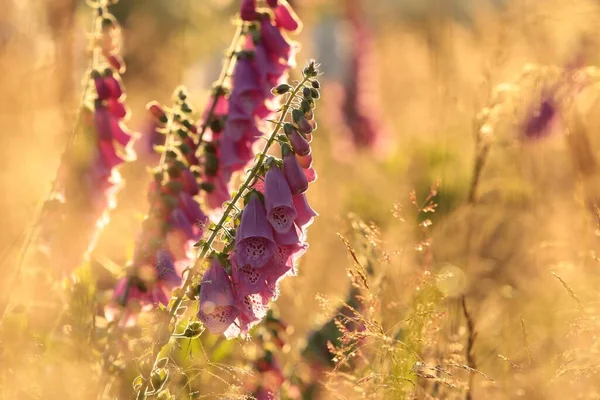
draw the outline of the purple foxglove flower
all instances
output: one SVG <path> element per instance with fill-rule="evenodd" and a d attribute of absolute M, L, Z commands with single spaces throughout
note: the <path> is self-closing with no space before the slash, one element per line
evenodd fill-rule
<path fill-rule="evenodd" d="M 234 171 L 243 168 L 249 160 L 246 156 L 248 152 L 241 146 L 249 146 L 251 151 L 251 145 L 246 140 L 242 139 L 237 141 L 224 134 L 220 141 L 220 151 L 222 168 L 226 169 L 228 168 Z"/>
<path fill-rule="evenodd" d="M 260 321 L 266 314 L 266 309 L 263 301 L 263 297 L 257 293 L 244 296 L 238 296 L 236 306 L 242 315 L 250 323 Z"/>
<path fill-rule="evenodd" d="M 294 206 L 297 212 L 297 217 L 295 223 L 299 226 L 304 229 L 311 225 L 314 221 L 314 217 L 318 216 L 318 213 L 313 210 L 308 203 L 307 199 L 305 194 L 302 194 L 293 196 Z"/>
<path fill-rule="evenodd" d="M 127 146 L 132 138 L 131 133 L 127 131 L 125 126 L 115 118 L 113 117 L 110 122 L 111 128 L 112 138 L 117 142 L 123 146 Z"/>
<path fill-rule="evenodd" d="M 277 27 L 272 24 L 270 18 L 266 17 L 263 17 L 260 22 L 260 39 L 269 54 L 285 59 L 288 59 L 291 53 L 291 45 L 285 38 Z"/>
<path fill-rule="evenodd" d="M 112 132 L 111 115 L 109 111 L 105 106 L 98 102 L 97 101 L 95 105 L 94 118 L 94 124 L 99 140 L 110 141 L 113 137 Z"/>
<path fill-rule="evenodd" d="M 278 246 L 299 244 L 304 241 L 304 235 L 302 229 L 298 227 L 298 225 L 292 222 L 292 225 L 288 231 L 281 233 L 275 230 L 274 238 L 275 242 Z"/>
<path fill-rule="evenodd" d="M 311 168 L 313 159 L 311 154 L 309 154 L 305 156 L 300 156 L 296 154 L 296 157 L 300 165 L 303 169 L 306 169 Z"/>
<path fill-rule="evenodd" d="M 237 142 L 241 140 L 246 136 L 246 132 L 251 131 L 256 129 L 257 130 L 255 122 L 253 120 L 229 119 L 225 122 L 224 132 L 221 138 L 221 143 L 225 140 L 229 140 L 232 142 Z"/>
<path fill-rule="evenodd" d="M 98 100 L 105 100 L 109 98 L 111 94 L 109 88 L 106 84 L 103 78 L 99 75 L 93 78 Z"/>
<path fill-rule="evenodd" d="M 233 89 L 232 96 L 239 95 L 249 92 L 256 92 L 261 93 L 262 89 L 260 85 L 259 73 L 253 60 L 247 57 L 242 57 L 238 59 L 235 68 L 233 78 Z"/>
<path fill-rule="evenodd" d="M 237 263 L 241 266 L 250 265 L 256 268 L 261 268 L 268 262 L 273 255 L 276 249 L 276 245 L 273 239 L 272 229 L 266 217 L 266 211 L 257 193 L 252 193 L 247 204 L 242 213 L 241 222 L 236 234 L 236 247 Z"/>
<path fill-rule="evenodd" d="M 300 113 L 297 120 L 295 120 L 296 123 L 299 131 L 305 134 L 309 134 L 313 131 L 313 127 L 307 118 L 305 117 Z"/>
<path fill-rule="evenodd" d="M 175 264 L 173 259 L 167 250 L 163 249 L 159 249 L 156 254 L 155 269 L 156 267 L 157 276 L 156 278 L 162 282 L 170 289 L 180 286 L 182 282 L 181 278 L 176 271 Z"/>
<path fill-rule="evenodd" d="M 116 99 L 111 98 L 107 100 L 107 105 L 110 112 L 113 116 L 119 119 L 124 119 L 127 115 L 127 109 L 123 103 Z"/>
<path fill-rule="evenodd" d="M 269 7 L 274 8 L 278 5 L 278 0 L 266 0 L 267 3 Z"/>
<path fill-rule="evenodd" d="M 264 268 L 266 272 L 265 277 L 267 288 L 267 295 L 265 292 L 261 292 L 264 298 L 273 297 L 273 298 L 277 296 L 278 288 L 278 283 L 284 278 L 288 276 L 297 276 L 297 270 L 295 266 L 296 260 L 302 256 L 308 247 L 308 244 L 295 244 L 293 245 L 288 245 L 278 246 L 278 249 L 274 256 Z"/>
<path fill-rule="evenodd" d="M 187 240 L 191 240 L 196 239 L 196 235 L 192 224 L 184 212 L 181 209 L 177 208 L 170 213 L 168 220 L 168 223 L 171 231 L 178 231 L 182 233 Z"/>
<path fill-rule="evenodd" d="M 277 85 L 279 79 L 283 77 L 285 73 L 289 68 L 288 64 L 280 62 L 280 58 L 269 54 L 263 43 L 259 43 L 255 46 L 254 59 L 258 70 L 261 75 L 261 77 L 269 89 L 272 87 Z"/>
<path fill-rule="evenodd" d="M 303 169 L 301 167 L 292 151 L 284 147 L 283 153 L 283 171 L 286 179 L 293 195 L 303 194 L 308 188 L 308 181 Z"/>
<path fill-rule="evenodd" d="M 120 99 L 123 94 L 122 86 L 120 80 L 121 79 L 119 79 L 113 75 L 109 75 L 109 76 L 104 77 L 104 82 L 108 89 L 110 93 L 110 98 L 115 99 Z"/>
<path fill-rule="evenodd" d="M 241 8 L 240 11 L 240 15 L 243 21 L 255 21 L 258 15 L 256 11 L 256 0 L 242 0 Z"/>
<path fill-rule="evenodd" d="M 281 0 L 274 10 L 275 16 L 275 24 L 279 27 L 288 31 L 296 32 L 300 30 L 302 25 L 298 17 L 289 4 L 286 0 Z"/>
<path fill-rule="evenodd" d="M 182 190 L 189 194 L 189 195 L 193 196 L 199 193 L 199 186 L 196 178 L 192 172 L 188 169 L 184 169 L 181 174 L 177 179 L 183 186 Z"/>
<path fill-rule="evenodd" d="M 283 173 L 277 165 L 274 165 L 267 171 L 265 179 L 264 190 L 267 219 L 275 230 L 277 232 L 282 233 L 287 232 L 291 229 L 293 222 L 297 215 L 294 208 L 292 195 L 289 186 Z"/>
<path fill-rule="evenodd" d="M 126 160 L 117 154 L 113 145 L 112 141 L 99 140 L 98 147 L 102 160 L 104 164 L 107 168 L 111 169 L 121 164 Z"/>
<path fill-rule="evenodd" d="M 224 269 L 220 264 L 216 258 L 213 258 L 208 269 L 204 274 L 201 284 L 200 293 L 200 306 L 197 316 L 211 333 L 218 334 L 225 332 L 240 314 L 235 306 L 235 299 L 230 280 Z"/>
<path fill-rule="evenodd" d="M 235 261 L 236 257 L 234 253 L 231 258 L 232 266 L 232 271 L 231 275 L 233 287 L 235 292 L 238 297 L 243 297 L 252 294 L 256 294 L 266 289 L 266 282 L 264 276 L 264 272 L 260 269 L 248 265 L 242 266 L 237 265 Z"/>
<path fill-rule="evenodd" d="M 314 182 L 317 178 L 317 174 L 314 168 L 310 167 L 312 168 L 303 169 L 305 175 L 309 183 L 310 183 Z"/>
<path fill-rule="evenodd" d="M 219 117 L 227 115 L 229 112 L 229 102 L 228 98 L 223 95 L 220 95 L 215 99 L 211 98 L 211 101 L 207 104 L 203 114 L 203 120 L 207 120 L 210 111 L 212 107 L 213 102 L 216 100 L 216 104 L 212 113 L 213 116 L 217 116 Z"/>
<path fill-rule="evenodd" d="M 292 126 L 289 130 L 285 132 L 297 156 L 307 156 L 311 153 L 311 149 L 310 145 L 306 139 Z"/>
<path fill-rule="evenodd" d="M 178 206 L 182 211 L 191 223 L 196 226 L 201 227 L 205 225 L 208 220 L 208 218 L 203 212 L 198 203 L 194 200 L 192 196 L 182 191 L 179 195 L 179 199 Z"/>

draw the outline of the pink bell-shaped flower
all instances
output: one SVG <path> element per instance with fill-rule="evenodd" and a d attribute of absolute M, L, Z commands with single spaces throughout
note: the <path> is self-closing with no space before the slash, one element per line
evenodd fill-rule
<path fill-rule="evenodd" d="M 319 214 L 311 208 L 308 202 L 305 194 L 301 194 L 293 196 L 293 202 L 297 213 L 297 217 L 295 223 L 302 228 L 305 229 L 313 223 L 315 217 Z"/>
<path fill-rule="evenodd" d="M 283 173 L 277 165 L 273 164 L 266 174 L 265 181 L 265 188 L 264 190 L 267 219 L 273 227 L 276 232 L 283 233 L 289 231 L 292 226 L 293 222 L 297 215 L 294 208 L 292 195 L 289 186 Z"/>
<path fill-rule="evenodd" d="M 276 249 L 276 245 L 273 239 L 273 234 L 271 226 L 268 221 L 266 215 L 266 211 L 257 193 L 253 191 L 250 195 L 248 203 L 242 213 L 241 222 L 236 234 L 236 252 L 238 265 L 243 266 L 248 264 L 256 268 L 261 268 L 268 262 L 273 255 Z"/>
<path fill-rule="evenodd" d="M 282 150 L 283 156 L 283 172 L 293 195 L 302 194 L 308 189 L 308 180 L 303 170 L 291 149 L 287 146 L 283 146 Z"/>
<path fill-rule="evenodd" d="M 238 316 L 239 312 L 235 306 L 235 300 L 230 280 L 223 267 L 216 258 L 213 258 L 208 269 L 204 274 L 201 284 L 200 293 L 200 306 L 197 316 L 211 333 L 218 334 L 225 332 Z"/>

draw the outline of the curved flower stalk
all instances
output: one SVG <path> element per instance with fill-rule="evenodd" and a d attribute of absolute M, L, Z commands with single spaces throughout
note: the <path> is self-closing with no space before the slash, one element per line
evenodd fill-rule
<path fill-rule="evenodd" d="M 287 38 L 284 32 L 298 32 L 301 28 L 301 23 L 289 5 L 285 0 L 269 2 L 269 8 L 257 8 L 255 1 L 242 1 L 240 15 L 247 28 L 244 34 L 244 40 L 241 51 L 237 52 L 237 61 L 232 72 L 231 89 L 225 91 L 223 85 L 217 86 L 212 108 L 222 110 L 205 120 L 212 132 L 211 141 L 214 147 L 218 149 L 215 153 L 219 163 L 210 180 L 216 189 L 207 196 L 207 204 L 214 209 L 230 198 L 228 186 L 232 174 L 243 169 L 254 157 L 253 145 L 263 135 L 264 121 L 272 118 L 279 105 L 278 98 L 271 93 L 271 88 L 284 81 L 288 70 L 295 65 L 295 55 L 298 45 Z"/>
<path fill-rule="evenodd" d="M 254 165 L 224 211 L 223 215 L 217 223 L 210 226 L 208 237 L 198 243 L 199 251 L 195 264 L 188 274 L 181 288 L 175 291 L 166 309 L 169 319 L 176 320 L 185 295 L 192 299 L 199 297 L 198 318 L 212 333 L 223 333 L 227 337 L 246 336 L 250 328 L 265 317 L 269 301 L 276 299 L 280 279 L 296 273 L 295 262 L 306 251 L 306 230 L 316 214 L 308 205 L 304 196 L 309 182 L 317 178 L 310 164 L 303 168 L 287 136 L 278 132 L 287 124 L 309 141 L 316 124 L 313 119 L 316 101 L 318 97 L 317 66 L 312 61 L 303 71 L 303 79 L 294 87 L 287 84 L 279 84 L 272 92 L 279 94 L 288 94 L 286 102 L 281 109 L 281 114 L 261 153 L 256 158 Z M 158 327 L 160 334 L 155 343 L 152 356 L 152 367 L 149 376 L 141 376 L 137 399 L 146 399 L 153 376 L 158 373 L 158 358 L 171 336 L 162 334 L 167 327 Z M 276 142 L 282 150 L 283 160 L 266 155 Z M 209 265 L 197 290 L 197 278 L 199 270 L 208 261 Z M 294 204 L 294 195 L 297 200 L 298 210 Z M 217 238 L 221 242 L 217 251 Z M 290 113 L 291 119 L 285 122 Z"/>
<path fill-rule="evenodd" d="M 90 254 L 103 227 L 107 224 L 109 211 L 116 206 L 116 194 L 123 184 L 118 169 L 121 164 L 134 159 L 135 155 L 131 148 L 133 134 L 128 129 L 125 124 L 128 117 L 124 91 L 120 76 L 125 71 L 125 66 L 119 55 L 120 45 L 120 27 L 106 7 L 115 1 L 99 0 L 89 3 L 96 13 L 91 68 L 86 74 L 82 107 L 76 124 L 75 133 L 63 156 L 50 198 L 44 206 L 43 224 L 40 230 L 40 252 L 55 265 L 60 265 L 62 271 L 69 272 Z"/>
<path fill-rule="evenodd" d="M 167 112 L 157 103 L 150 103 L 148 108 L 159 126 L 158 132 L 165 135 L 167 139 L 164 147 L 160 147 L 162 154 L 159 164 L 153 171 L 153 180 L 149 189 L 150 209 L 137 240 L 134 254 L 127 277 L 121 279 L 115 288 L 113 300 L 106 310 L 106 316 L 109 321 L 119 319 L 119 323 L 126 326 L 134 324 L 137 310 L 149 309 L 158 304 L 167 305 L 170 291 L 182 284 L 180 270 L 191 261 L 193 244 L 202 236 L 204 226 L 208 220 L 195 197 L 200 193 L 200 186 L 197 180 L 199 161 L 194 155 L 197 145 L 197 131 L 191 118 L 192 110 L 186 102 L 187 95 L 182 87 L 175 91 L 175 105 Z"/>

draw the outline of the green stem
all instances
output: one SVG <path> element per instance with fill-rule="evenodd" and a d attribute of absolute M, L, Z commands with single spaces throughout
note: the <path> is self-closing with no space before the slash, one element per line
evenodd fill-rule
<path fill-rule="evenodd" d="M 271 134 L 253 167 L 233 198 L 232 198 L 219 221 L 211 231 L 211 234 L 203 244 L 196 258 L 194 265 L 188 273 L 186 278 L 181 288 L 171 297 L 167 311 L 169 315 L 169 319 L 176 318 L 176 314 L 182 302 L 187 289 L 191 284 L 195 273 L 199 268 L 202 261 L 208 253 L 219 232 L 223 227 L 231 212 L 236 208 L 235 204 L 240 200 L 246 190 L 256 177 L 267 155 L 267 152 L 275 141 L 291 106 L 291 104 L 296 94 L 309 79 L 305 76 L 302 81 L 293 89 L 286 102 L 282 107 L 280 116 Z M 158 360 L 158 356 L 162 350 L 170 342 L 170 337 L 163 343 L 156 342 L 153 349 L 153 366 L 148 377 L 145 377 L 141 387 L 137 394 L 136 400 L 142 400 L 146 399 L 147 391 L 153 371 L 156 369 L 156 364 Z M 175 322 L 174 327 L 178 326 Z"/>

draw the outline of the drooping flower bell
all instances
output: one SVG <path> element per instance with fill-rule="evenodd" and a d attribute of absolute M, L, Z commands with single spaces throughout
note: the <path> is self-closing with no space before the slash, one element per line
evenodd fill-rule
<path fill-rule="evenodd" d="M 211 333 L 224 333 L 236 319 L 239 313 L 236 307 L 231 282 L 223 267 L 215 257 L 211 261 L 208 270 L 204 273 L 200 289 L 200 304 L 197 316 Z"/>
<path fill-rule="evenodd" d="M 236 254 L 238 264 L 242 266 L 247 265 L 257 268 L 263 267 L 270 259 L 273 255 L 276 249 L 271 226 L 268 221 L 265 208 L 258 194 L 254 192 L 249 195 L 248 203 L 242 212 L 241 223 L 237 230 L 236 243 Z"/>
<path fill-rule="evenodd" d="M 265 188 L 264 190 L 267 219 L 271 224 L 274 230 L 280 233 L 284 233 L 290 231 L 297 215 L 296 211 L 294 207 L 292 193 L 283 173 L 277 165 L 273 164 L 266 174 L 265 181 Z"/>

